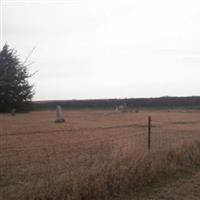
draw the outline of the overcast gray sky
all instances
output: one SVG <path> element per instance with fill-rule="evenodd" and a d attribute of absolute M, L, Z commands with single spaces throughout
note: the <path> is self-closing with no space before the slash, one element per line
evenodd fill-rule
<path fill-rule="evenodd" d="M 31 72 L 39 71 L 31 81 L 35 83 L 36 89 L 35 100 L 60 99 L 116 98 L 172 96 L 179 96 L 200 95 L 200 1 L 196 0 L 170 0 L 166 1 L 160 0 L 73 0 L 56 1 L 40 0 L 35 1 L 1 0 L 2 8 L 2 38 L 3 43 L 7 42 L 10 46 L 16 48 L 22 59 L 26 57 L 32 48 L 36 47 L 29 61 L 34 63 L 30 68 Z"/>

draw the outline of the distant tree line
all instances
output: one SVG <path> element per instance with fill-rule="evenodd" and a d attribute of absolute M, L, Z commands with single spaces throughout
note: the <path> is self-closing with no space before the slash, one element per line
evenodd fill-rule
<path fill-rule="evenodd" d="M 36 110 L 45 109 L 53 109 L 57 106 L 55 105 L 61 105 L 63 109 L 64 108 L 69 109 L 75 109 L 94 108 L 100 108 L 98 109 L 109 108 L 107 109 L 113 108 L 116 106 L 126 103 L 128 107 L 135 108 L 144 108 L 142 107 L 149 108 L 175 108 L 180 107 L 191 108 L 200 106 L 200 97 L 161 97 L 159 98 L 141 98 L 119 99 L 110 99 L 88 100 L 78 100 L 56 101 L 46 101 L 34 102 L 34 107 Z"/>

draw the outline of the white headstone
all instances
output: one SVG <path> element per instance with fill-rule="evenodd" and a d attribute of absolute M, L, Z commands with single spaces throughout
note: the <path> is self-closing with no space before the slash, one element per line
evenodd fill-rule
<path fill-rule="evenodd" d="M 117 105 L 116 111 L 125 112 L 129 111 L 128 110 L 128 107 L 126 103 L 122 104 L 118 106 Z"/>
<path fill-rule="evenodd" d="M 65 122 L 65 120 L 63 115 L 61 106 L 57 106 L 56 117 L 55 123 L 56 121 L 56 123 L 60 123 Z"/>
<path fill-rule="evenodd" d="M 16 112 L 16 109 L 14 107 L 11 111 L 11 115 L 14 116 L 15 116 Z"/>

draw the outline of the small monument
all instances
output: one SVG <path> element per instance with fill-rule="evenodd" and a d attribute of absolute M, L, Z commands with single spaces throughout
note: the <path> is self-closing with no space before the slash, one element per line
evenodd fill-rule
<path fill-rule="evenodd" d="M 115 110 L 121 112 L 127 112 L 128 111 L 128 107 L 126 103 L 122 104 L 118 106 L 117 106 Z"/>
<path fill-rule="evenodd" d="M 57 106 L 56 114 L 56 118 L 55 123 L 61 123 L 65 122 L 64 116 L 63 115 L 61 106 Z"/>
<path fill-rule="evenodd" d="M 11 111 L 11 115 L 14 116 L 16 115 L 16 109 L 14 107 Z"/>

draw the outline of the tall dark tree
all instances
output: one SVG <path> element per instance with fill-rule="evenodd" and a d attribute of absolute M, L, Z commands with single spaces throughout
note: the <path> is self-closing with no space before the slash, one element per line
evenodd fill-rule
<path fill-rule="evenodd" d="M 15 49 L 11 49 L 7 44 L 5 44 L 0 52 L 0 112 L 9 112 L 13 109 L 16 109 L 18 112 L 23 111 L 27 111 L 31 109 L 31 101 L 34 94 L 33 87 L 28 81 L 28 79 L 32 76 L 28 71 L 26 64 L 21 61 Z"/>

